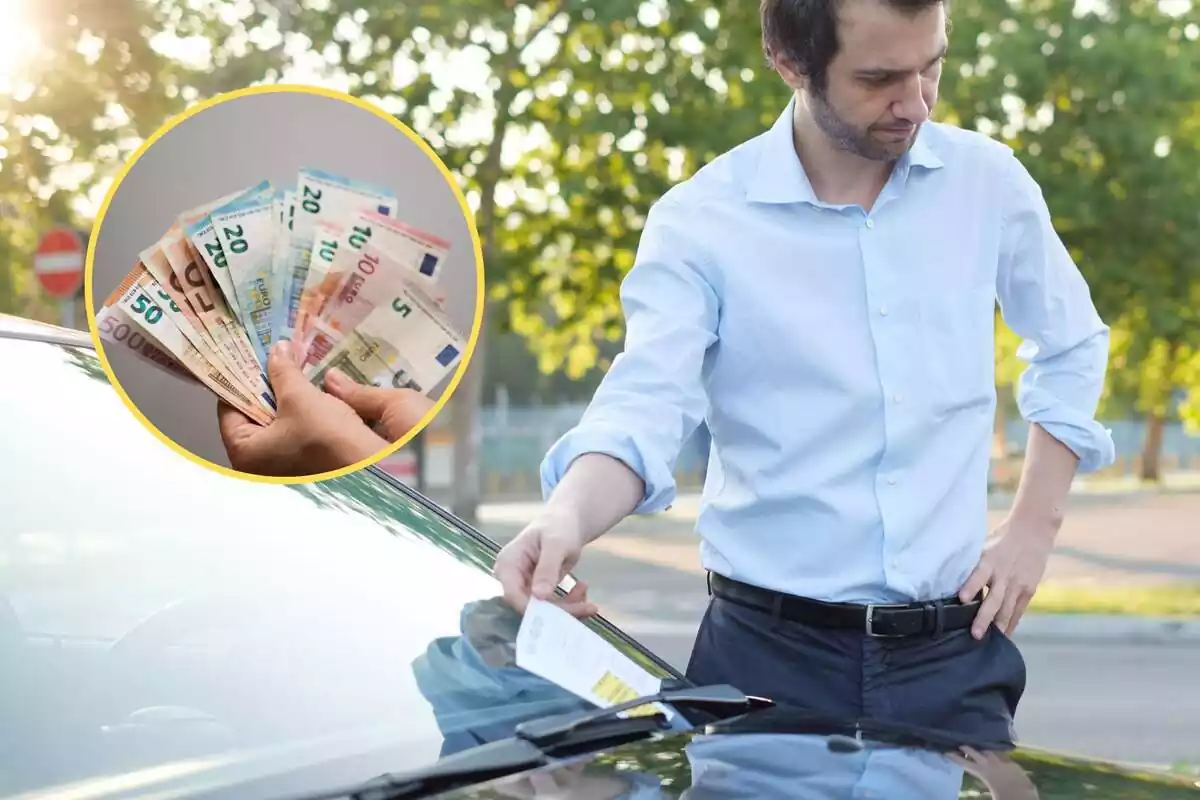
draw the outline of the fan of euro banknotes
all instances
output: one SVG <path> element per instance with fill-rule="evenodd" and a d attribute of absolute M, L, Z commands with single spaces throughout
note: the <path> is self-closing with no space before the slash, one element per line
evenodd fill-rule
<path fill-rule="evenodd" d="M 439 283 L 450 249 L 449 243 L 396 218 L 397 198 L 383 188 L 307 167 L 299 171 L 295 186 L 277 186 L 265 181 L 180 214 L 164 236 L 141 252 L 138 261 L 96 315 L 100 337 L 186 380 L 198 382 L 263 426 L 275 418 L 276 404 L 267 375 L 267 354 L 276 341 L 289 340 L 306 376 L 320 388 L 329 369 L 338 369 L 360 384 L 414 389 L 427 395 L 460 363 L 466 339 L 442 310 Z"/>

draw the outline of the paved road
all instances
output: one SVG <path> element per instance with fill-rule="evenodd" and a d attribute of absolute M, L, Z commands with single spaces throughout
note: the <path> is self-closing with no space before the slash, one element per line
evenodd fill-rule
<path fill-rule="evenodd" d="M 1019 734 L 1027 744 L 1091 756 L 1147 764 L 1200 763 L 1200 644 L 1147 646 L 1139 644 L 1029 641 L 1018 629 L 1017 637 L 1027 660 L 1029 679 L 1018 721 Z M 664 532 L 656 542 L 613 532 L 587 551 L 576 574 L 590 584 L 590 593 L 606 615 L 675 666 L 683 670 L 706 599 L 703 579 L 695 568 L 695 558 L 682 555 L 695 550 L 695 541 Z"/>

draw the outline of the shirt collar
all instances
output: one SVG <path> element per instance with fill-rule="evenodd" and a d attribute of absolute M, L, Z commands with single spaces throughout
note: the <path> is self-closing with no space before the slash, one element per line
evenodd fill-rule
<path fill-rule="evenodd" d="M 784 110 L 762 138 L 755 172 L 748 185 L 746 197 L 751 202 L 774 203 L 795 203 L 800 202 L 821 205 L 795 151 L 793 136 L 793 121 L 796 99 L 794 94 Z M 942 168 L 943 163 L 929 143 L 929 125 L 924 125 L 920 131 L 914 144 L 897 163 L 896 168 L 905 178 L 912 166 L 934 169 Z"/>

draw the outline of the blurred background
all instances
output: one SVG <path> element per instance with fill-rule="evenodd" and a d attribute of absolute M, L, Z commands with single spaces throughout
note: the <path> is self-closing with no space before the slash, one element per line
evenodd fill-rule
<path fill-rule="evenodd" d="M 553 440 L 574 424 L 622 341 L 618 283 L 631 265 L 647 209 L 668 188 L 720 153 L 768 128 L 787 100 L 786 89 L 761 56 L 758 4 L 749 0 L 273 0 L 0 0 L 0 312 L 86 328 L 80 297 L 59 298 L 34 274 L 35 252 L 55 225 L 88 232 L 114 175 L 144 139 L 170 117 L 200 99 L 255 83 L 308 83 L 339 89 L 375 102 L 423 135 L 457 177 L 474 211 L 485 255 L 489 293 L 481 343 L 447 413 L 385 468 L 502 539 L 520 529 L 537 505 L 539 460 Z M 1050 643 L 1030 650 L 1033 738 L 1094 753 L 1144 751 L 1146 761 L 1200 760 L 1200 647 L 1159 649 L 1154 681 L 1135 679 L 1147 636 L 1182 637 L 1187 626 L 1129 628 L 1129 619 L 1170 620 L 1200 615 L 1200 42 L 1200 8 L 1185 0 L 953 0 L 949 55 L 936 118 L 983 132 L 1011 145 L 1043 188 L 1058 230 L 1090 283 L 1098 310 L 1113 329 L 1110 369 L 1100 414 L 1114 432 L 1119 460 L 1108 472 L 1078 480 L 1071 513 L 1032 611 L 1095 621 L 1045 630 Z M 622 525 L 580 569 L 594 580 L 603 606 L 675 660 L 682 661 L 704 599 L 691 528 L 708 449 L 702 428 L 678 459 L 681 499 L 670 513 Z M 1019 474 L 1026 431 L 1013 403 L 1018 341 L 997 318 L 997 396 L 992 474 L 994 514 L 1002 515 Z M 1110 699 L 1108 727 L 1080 709 L 1090 688 Z M 70 244 L 42 243 L 52 267 Z M 1100 654 L 1082 641 L 1106 641 Z"/>

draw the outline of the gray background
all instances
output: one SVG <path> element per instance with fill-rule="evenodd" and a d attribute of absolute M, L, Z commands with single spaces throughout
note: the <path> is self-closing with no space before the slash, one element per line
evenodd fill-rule
<path fill-rule="evenodd" d="M 398 218 L 448 240 L 452 247 L 440 279 L 448 314 L 466 338 L 471 334 L 476 300 L 477 278 L 473 247 L 467 220 L 441 173 L 419 146 L 385 121 L 349 103 L 314 94 L 283 92 L 244 96 L 213 106 L 178 124 L 148 148 L 127 175 L 112 198 L 98 234 L 93 269 L 93 305 L 96 312 L 136 262 L 140 252 L 162 237 L 180 213 L 266 179 L 277 185 L 294 185 L 299 168 L 313 167 L 391 188 L 398 197 Z M 113 346 L 104 351 L 120 384 L 137 408 L 167 437 L 198 456 L 226 467 L 230 466 L 216 424 L 216 398 L 206 388 L 189 385 Z M 438 398 L 450 378 L 433 395 Z"/>

